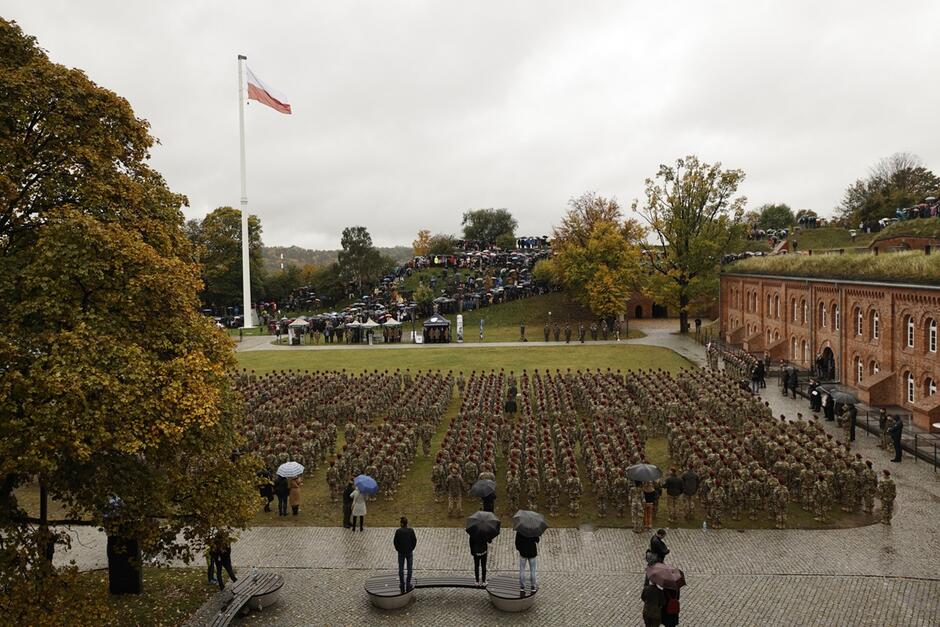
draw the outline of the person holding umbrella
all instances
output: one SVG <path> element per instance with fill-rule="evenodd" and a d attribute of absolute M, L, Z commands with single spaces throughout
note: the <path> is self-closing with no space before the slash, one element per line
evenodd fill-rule
<path fill-rule="evenodd" d="M 292 508 L 294 516 L 298 514 L 300 503 L 300 487 L 301 483 L 299 478 L 304 471 L 304 466 L 294 461 L 289 461 L 279 466 L 276 473 L 279 479 L 283 478 L 286 481 L 278 481 L 275 485 L 275 491 L 278 496 L 279 502 L 279 515 L 286 516 L 288 503 Z"/>
<path fill-rule="evenodd" d="M 343 528 L 350 528 L 352 525 L 351 521 L 352 513 L 353 499 L 352 495 L 355 490 L 354 481 L 354 477 L 350 476 L 343 492 Z"/>
<path fill-rule="evenodd" d="M 486 585 L 486 574 L 488 550 L 488 546 L 500 531 L 500 520 L 492 512 L 480 511 L 468 517 L 466 531 L 469 537 L 469 548 L 474 561 L 474 574 L 476 583 Z"/>
<path fill-rule="evenodd" d="M 274 492 L 278 502 L 278 516 L 287 516 L 289 490 L 288 479 L 280 475 L 277 475 L 274 484 Z"/>
<path fill-rule="evenodd" d="M 367 495 L 356 486 L 351 495 L 352 500 L 351 519 L 351 528 L 354 533 L 356 530 L 356 521 L 358 517 L 360 533 L 364 528 L 364 517 L 367 512 Z"/>
<path fill-rule="evenodd" d="M 662 589 L 653 583 L 646 583 L 640 596 L 644 604 L 642 615 L 645 627 L 659 627 L 662 622 L 662 613 L 666 602 L 664 593 Z"/>
<path fill-rule="evenodd" d="M 646 578 L 649 583 L 657 586 L 662 589 L 665 600 L 661 615 L 662 624 L 668 627 L 674 627 L 678 625 L 680 608 L 679 601 L 679 589 L 686 585 L 684 574 L 681 570 L 662 563 L 655 563 L 646 568 Z"/>
<path fill-rule="evenodd" d="M 520 591 L 525 592 L 525 571 L 527 563 L 529 568 L 531 592 L 535 593 L 538 589 L 536 572 L 539 538 L 548 526 L 543 516 L 539 513 L 527 510 L 520 510 L 513 517 L 513 526 L 516 531 L 515 546 L 520 555 L 519 564 L 519 573 Z"/>
<path fill-rule="evenodd" d="M 488 479 L 480 479 L 473 484 L 469 490 L 470 495 L 481 499 L 481 510 L 488 512 L 494 512 L 496 496 L 496 488 L 495 481 Z"/>

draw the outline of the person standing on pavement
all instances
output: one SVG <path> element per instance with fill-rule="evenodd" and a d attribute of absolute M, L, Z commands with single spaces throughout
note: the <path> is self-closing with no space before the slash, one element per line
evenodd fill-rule
<path fill-rule="evenodd" d="M 288 508 L 289 487 L 288 480 L 284 477 L 278 475 L 275 480 L 274 485 L 274 492 L 278 501 L 278 516 L 286 516 Z"/>
<path fill-rule="evenodd" d="M 890 427 L 888 431 L 891 438 L 895 453 L 894 457 L 891 461 L 899 464 L 902 460 L 901 437 L 902 439 L 903 424 L 901 416 L 896 414 L 893 418 L 894 422 Z"/>
<path fill-rule="evenodd" d="M 655 556 L 655 563 L 663 563 L 666 557 L 670 552 L 664 541 L 667 530 L 660 528 L 651 538 L 649 551 Z"/>
<path fill-rule="evenodd" d="M 416 535 L 413 529 L 408 526 L 408 519 L 404 516 L 400 518 L 400 526 L 396 531 L 394 535 L 393 544 L 398 556 L 398 570 L 401 593 L 412 590 L 413 586 L 412 582 L 413 572 L 413 553 L 417 543 Z M 407 562 L 407 579 L 405 576 L 405 565 Z"/>
<path fill-rule="evenodd" d="M 663 590 L 651 583 L 646 583 L 641 594 L 641 599 L 644 605 L 642 615 L 645 627 L 660 627 L 662 618 L 662 612 L 666 602 L 665 596 Z"/>
<path fill-rule="evenodd" d="M 835 421 L 835 404 L 833 396 L 831 394 L 827 394 L 826 399 L 823 406 L 823 410 L 825 417 L 826 421 Z"/>
<path fill-rule="evenodd" d="M 478 528 L 474 527 L 466 530 L 469 535 L 469 547 L 474 563 L 474 574 L 476 583 L 486 585 L 488 546 L 491 541 L 487 536 L 479 532 Z"/>
<path fill-rule="evenodd" d="M 687 520 L 692 518 L 695 505 L 694 501 L 699 488 L 700 480 L 698 475 L 690 464 L 686 472 L 682 475 L 683 489 L 683 493 L 685 504 L 685 517 Z"/>
<path fill-rule="evenodd" d="M 850 443 L 855 441 L 856 437 L 857 416 L 858 410 L 854 404 L 850 404 L 847 412 L 849 440 Z"/>
<path fill-rule="evenodd" d="M 886 409 L 882 407 L 879 411 L 879 418 L 878 422 L 879 426 L 879 434 L 880 438 L 879 443 L 879 448 L 886 450 L 888 449 L 889 434 L 888 433 L 888 419 Z"/>
<path fill-rule="evenodd" d="M 355 490 L 354 481 L 353 477 L 350 477 L 347 484 L 344 489 L 343 494 L 343 524 L 344 528 L 350 528 L 352 524 L 351 520 L 353 500 L 352 495 Z"/>
<path fill-rule="evenodd" d="M 876 489 L 877 495 L 881 503 L 881 524 L 886 525 L 891 525 L 891 521 L 893 514 L 893 504 L 896 497 L 896 487 L 892 478 L 889 470 L 884 469 L 882 479 L 878 484 Z"/>
<path fill-rule="evenodd" d="M 666 627 L 676 627 L 679 623 L 679 615 L 680 609 L 679 598 L 680 594 L 678 589 L 669 589 L 667 588 L 663 590 L 665 599 L 665 603 L 662 614 L 662 624 Z"/>
<path fill-rule="evenodd" d="M 525 569 L 527 562 L 529 567 L 531 592 L 535 593 L 538 589 L 536 571 L 539 537 L 532 538 L 517 532 L 515 536 L 515 547 L 519 553 L 519 582 L 521 591 L 525 590 Z"/>
<path fill-rule="evenodd" d="M 352 493 L 352 531 L 355 532 L 356 528 L 356 521 L 358 517 L 359 529 L 361 533 L 364 529 L 364 516 L 366 515 L 367 511 L 366 503 L 367 499 L 366 495 L 357 488 Z"/>
<path fill-rule="evenodd" d="M 793 394 L 792 398 L 796 400 L 797 396 L 799 377 L 798 372 L 796 368 L 792 368 L 788 374 L 788 386 L 792 393 Z"/>

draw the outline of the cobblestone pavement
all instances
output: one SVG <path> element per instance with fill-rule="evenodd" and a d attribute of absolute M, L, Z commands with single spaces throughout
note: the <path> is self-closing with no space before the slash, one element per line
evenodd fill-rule
<path fill-rule="evenodd" d="M 689 583 L 682 596 L 682 625 L 848 625 L 933 626 L 940 623 L 940 474 L 907 456 L 902 464 L 888 464 L 889 455 L 877 448 L 875 438 L 860 430 L 856 448 L 879 468 L 891 467 L 898 487 L 894 524 L 848 529 L 818 530 L 671 530 L 666 538 L 671 551 L 668 561 L 684 570 Z M 541 541 L 539 561 L 541 596 L 531 610 L 520 615 L 502 614 L 492 608 L 482 590 L 420 590 L 415 604 L 397 612 L 380 612 L 369 605 L 361 585 L 378 568 L 394 568 L 393 529 L 374 528 L 355 534 L 340 528 L 271 528 L 248 529 L 234 547 L 233 560 L 242 573 L 253 567 L 283 574 L 286 588 L 281 603 L 233 624 L 309 625 L 392 624 L 449 625 L 501 624 L 558 625 L 639 625 L 642 558 L 650 537 L 621 529 L 550 529 Z M 465 532 L 458 529 L 422 528 L 416 520 L 419 541 L 415 575 L 472 570 Z M 58 559 L 73 559 L 82 568 L 102 567 L 105 561 L 104 537 L 94 530 L 80 529 L 72 550 Z M 517 566 L 511 531 L 497 538 L 490 553 L 489 572 L 511 571 Z M 676 348 L 700 364 L 705 354 L 700 345 L 664 330 L 642 338 Z M 763 393 L 777 415 L 809 414 L 806 402 L 783 398 L 773 383 Z M 200 625 L 218 609 L 214 598 L 190 622 Z M 839 437 L 833 423 L 823 424 Z"/>

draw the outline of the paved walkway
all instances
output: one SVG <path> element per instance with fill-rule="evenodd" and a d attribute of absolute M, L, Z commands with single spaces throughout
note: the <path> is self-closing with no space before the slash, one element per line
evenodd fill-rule
<path fill-rule="evenodd" d="M 932 627 L 940 623 L 940 482 L 930 466 L 906 458 L 902 464 L 889 464 L 887 455 L 876 448 L 876 439 L 861 431 L 857 449 L 881 467 L 891 467 L 899 487 L 894 525 L 834 530 L 671 530 L 666 539 L 672 551 L 668 561 L 685 570 L 689 584 L 682 596 L 682 625 L 905 625 Z M 255 528 L 244 532 L 232 555 L 242 573 L 253 567 L 278 572 L 285 576 L 285 592 L 280 603 L 234 624 L 296 625 L 397 624 L 446 625 L 615 625 L 640 625 L 643 553 L 649 537 L 618 529 L 549 529 L 540 545 L 539 567 L 541 595 L 532 610 L 516 616 L 494 611 L 483 593 L 472 590 L 422 590 L 415 605 L 397 612 L 383 613 L 370 606 L 361 585 L 369 575 L 395 567 L 391 528 L 377 528 L 354 534 L 339 528 L 298 527 L 294 528 Z M 465 532 L 459 529 L 419 528 L 415 575 L 472 570 Z M 94 530 L 82 529 L 68 557 L 82 568 L 102 567 L 105 562 L 104 538 Z M 667 330 L 650 329 L 648 337 L 636 342 L 669 346 L 700 364 L 705 359 L 702 347 Z M 513 571 L 517 564 L 510 530 L 493 542 L 489 572 Z M 773 383 L 764 392 L 776 415 L 808 414 L 806 402 L 782 398 Z M 191 625 L 201 625 L 218 610 L 213 599 L 192 618 Z"/>

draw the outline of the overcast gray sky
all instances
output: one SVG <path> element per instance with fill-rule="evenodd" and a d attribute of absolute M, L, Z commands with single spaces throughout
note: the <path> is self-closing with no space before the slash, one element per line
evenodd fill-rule
<path fill-rule="evenodd" d="M 753 206 L 772 201 L 829 214 L 846 186 L 882 157 L 898 151 L 914 152 L 934 171 L 940 170 L 940 1 L 903 2 L 637 2 L 503 1 L 244 2 L 0 0 L 0 13 L 37 37 L 54 61 L 85 70 L 93 80 L 127 98 L 161 142 L 152 159 L 174 190 L 189 195 L 189 217 L 239 200 L 236 54 L 245 54 L 254 73 L 288 96 L 295 114 L 286 116 L 253 102 L 246 113 L 250 210 L 262 218 L 265 243 L 336 249 L 343 226 L 363 223 L 379 245 L 409 244 L 418 228 L 457 233 L 462 212 L 470 208 L 507 207 L 517 216 L 522 234 L 547 234 L 569 198 L 589 190 L 617 197 L 626 208 L 660 164 L 689 153 L 747 171 L 743 192 Z"/>

